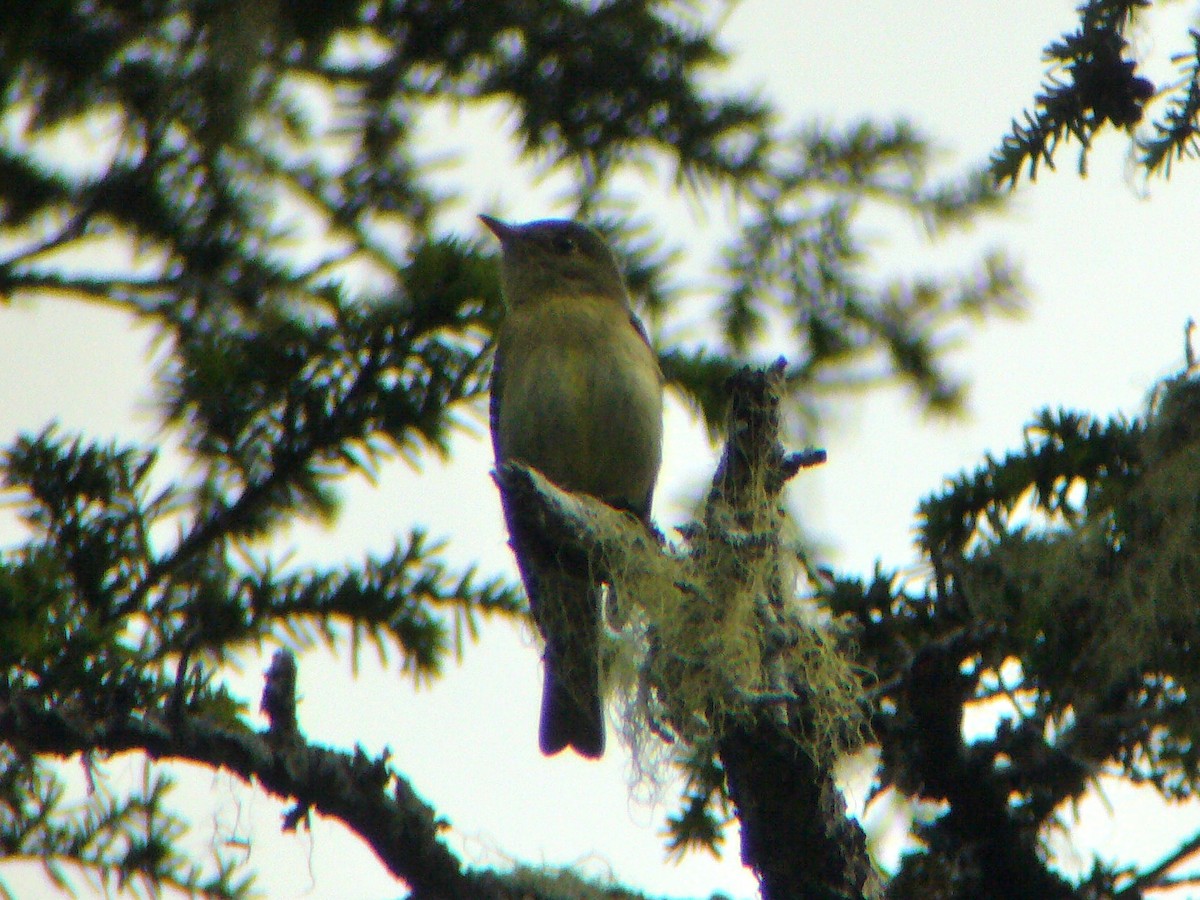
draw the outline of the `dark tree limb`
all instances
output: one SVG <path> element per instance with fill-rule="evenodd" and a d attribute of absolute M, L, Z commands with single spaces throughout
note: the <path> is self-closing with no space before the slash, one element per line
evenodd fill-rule
<path fill-rule="evenodd" d="M 844 803 L 831 774 L 800 750 L 786 721 L 803 728 L 808 714 L 802 701 L 790 705 L 787 719 L 761 710 L 753 722 L 736 724 L 719 745 L 719 755 L 742 829 L 742 859 L 759 876 L 764 900 L 829 900 L 872 896 L 875 878 L 861 827 L 846 817 Z M 798 456 L 785 453 L 780 436 L 780 401 L 784 368 L 782 361 L 768 370 L 743 369 L 728 382 L 731 394 L 726 446 L 714 480 L 707 508 L 710 518 L 718 505 L 730 509 L 735 519 L 751 517 L 764 500 L 758 492 L 765 487 L 768 501 L 774 503 L 787 480 L 799 470 Z"/>
<path fill-rule="evenodd" d="M 468 872 L 438 835 L 444 826 L 411 786 L 388 767 L 386 756 L 371 760 L 360 750 L 350 753 L 306 743 L 295 728 L 294 717 L 294 663 L 282 662 L 278 655 L 270 670 L 263 700 L 273 723 L 267 732 L 242 731 L 182 715 L 167 716 L 124 710 L 99 718 L 70 703 L 47 707 L 39 698 L 16 691 L 0 697 L 0 739 L 27 753 L 67 757 L 76 753 L 141 751 L 154 760 L 181 760 L 231 772 L 248 783 L 256 782 L 271 794 L 296 803 L 285 819 L 293 828 L 310 810 L 340 821 L 367 842 L 390 871 L 408 884 L 417 900 L 504 900 L 535 895 L 506 888 L 502 877 L 490 872 Z"/>

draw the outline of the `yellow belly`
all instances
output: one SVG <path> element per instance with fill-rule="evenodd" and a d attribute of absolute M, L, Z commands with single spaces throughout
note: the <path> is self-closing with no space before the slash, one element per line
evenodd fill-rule
<path fill-rule="evenodd" d="M 645 512 L 661 458 L 662 380 L 654 356 L 628 320 L 628 313 L 613 302 L 573 299 L 540 303 L 533 309 L 518 308 L 508 315 L 497 346 L 502 368 L 496 439 L 499 460 L 518 459 L 534 467 L 565 489 L 591 494 L 614 506 Z"/>

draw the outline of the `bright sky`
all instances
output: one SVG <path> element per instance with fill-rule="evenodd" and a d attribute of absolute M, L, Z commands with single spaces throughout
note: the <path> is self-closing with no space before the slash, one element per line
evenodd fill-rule
<path fill-rule="evenodd" d="M 1022 426 L 1043 406 L 1135 415 L 1156 378 L 1181 367 L 1183 323 L 1198 312 L 1195 215 L 1200 163 L 1179 165 L 1170 182 L 1143 183 L 1130 175 L 1121 138 L 1098 142 L 1086 181 L 1075 174 L 1075 147 L 1059 152 L 1059 169 L 1019 188 L 1010 214 L 941 249 L 907 238 L 878 247 L 880 267 L 953 265 L 984 248 L 1002 246 L 1022 265 L 1030 287 L 1030 315 L 965 334 L 951 360 L 971 385 L 969 417 L 949 424 L 924 422 L 897 391 L 849 401 L 823 439 L 830 462 L 800 478 L 792 499 L 839 569 L 867 574 L 875 564 L 912 569 L 912 511 L 946 477 L 1020 443 Z M 447 836 L 469 861 L 577 865 L 655 895 L 705 897 L 716 891 L 752 897 L 755 882 L 737 861 L 737 832 L 731 831 L 723 861 L 691 856 L 680 865 L 666 864 L 660 830 L 665 810 L 647 784 L 633 784 L 628 758 L 615 743 L 601 764 L 539 757 L 535 737 L 541 671 L 532 639 L 493 622 L 444 680 L 418 691 L 366 654 L 356 678 L 346 662 L 316 652 L 301 659 L 301 724 L 312 740 L 392 752 L 393 764 L 451 825 Z M 724 80 L 763 88 L 793 124 L 907 116 L 937 140 L 950 168 L 985 157 L 1039 88 L 1042 46 L 1073 24 L 1075 0 L 933 0 L 918 4 L 879 0 L 848 3 L 742 0 L 723 33 L 736 65 Z M 54 419 L 85 434 L 148 440 L 156 433 L 145 392 L 148 335 L 111 313 L 68 300 L 0 308 L 0 442 Z M 376 484 L 350 484 L 342 518 L 332 530 L 299 525 L 293 535 L 296 559 L 358 559 L 365 550 L 383 551 L 414 522 L 449 540 L 450 558 L 516 574 L 506 550 L 482 424 L 476 437 L 457 440 L 451 465 L 431 464 L 419 472 L 393 464 Z M 265 896 L 350 899 L 398 896 L 400 889 L 364 846 L 337 825 L 315 820 L 312 835 L 278 835 L 279 805 L 219 774 L 186 778 L 177 799 L 194 811 L 197 843 L 251 840 L 250 858 Z M 559 213 L 553 187 L 523 188 L 502 163 L 504 148 L 480 136 L 502 134 L 504 119 L 488 114 L 483 128 L 473 116 L 429 118 L 429 150 L 473 146 L 462 162 L 472 187 L 446 226 L 483 238 L 472 216 L 485 207 L 518 221 Z M 1080 837 L 1060 854 L 1064 866 L 1088 869 L 1093 845 L 1128 861 L 1155 861 L 1200 825 L 1200 808 L 1162 809 L 1124 788 L 1082 805 Z M 677 407 L 672 409 L 656 517 L 665 528 L 683 520 L 678 500 L 709 474 L 713 457 L 701 433 Z M 689 247 L 704 247 L 720 234 L 726 209 L 710 197 L 711 207 L 661 201 L 661 227 Z M 1156 81 L 1168 75 L 1166 55 L 1182 48 L 1190 3 L 1155 16 L 1136 40 Z M 249 656 L 238 684 L 256 704 L 265 661 Z M 684 274 L 700 292 L 711 277 L 699 253 Z M 117 779 L 136 780 L 137 766 L 117 760 L 109 767 Z M 55 896 L 34 879 L 24 896 Z M 0 542 L 10 543 L 16 532 L 0 519 Z"/>

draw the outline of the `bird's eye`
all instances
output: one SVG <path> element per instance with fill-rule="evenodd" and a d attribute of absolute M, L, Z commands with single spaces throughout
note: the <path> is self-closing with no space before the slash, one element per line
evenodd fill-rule
<path fill-rule="evenodd" d="M 571 235 L 561 233 L 554 235 L 552 242 L 552 246 L 555 251 L 561 255 L 567 255 L 574 252 L 578 247 L 576 240 Z"/>

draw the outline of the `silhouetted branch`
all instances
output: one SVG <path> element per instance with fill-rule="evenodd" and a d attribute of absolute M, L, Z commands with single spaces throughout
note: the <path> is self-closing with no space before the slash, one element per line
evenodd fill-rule
<path fill-rule="evenodd" d="M 100 717 L 77 704 L 61 704 L 49 709 L 34 695 L 17 691 L 0 698 L 0 739 L 28 753 L 66 757 L 78 753 L 139 751 L 156 760 L 182 760 L 224 770 L 296 804 L 285 816 L 285 827 L 295 827 L 311 810 L 340 821 L 366 841 L 390 871 L 411 886 L 412 897 L 424 900 L 498 900 L 531 894 L 506 889 L 500 876 L 486 872 L 467 872 L 439 836 L 444 825 L 410 785 L 387 765 L 387 753 L 374 760 L 358 749 L 352 753 L 309 744 L 299 733 L 278 729 L 278 709 L 294 708 L 295 698 L 283 696 L 294 681 L 280 676 L 287 667 L 277 660 L 270 673 L 263 704 L 276 711 L 271 730 L 264 733 L 222 726 L 193 717 L 119 710 Z"/>

